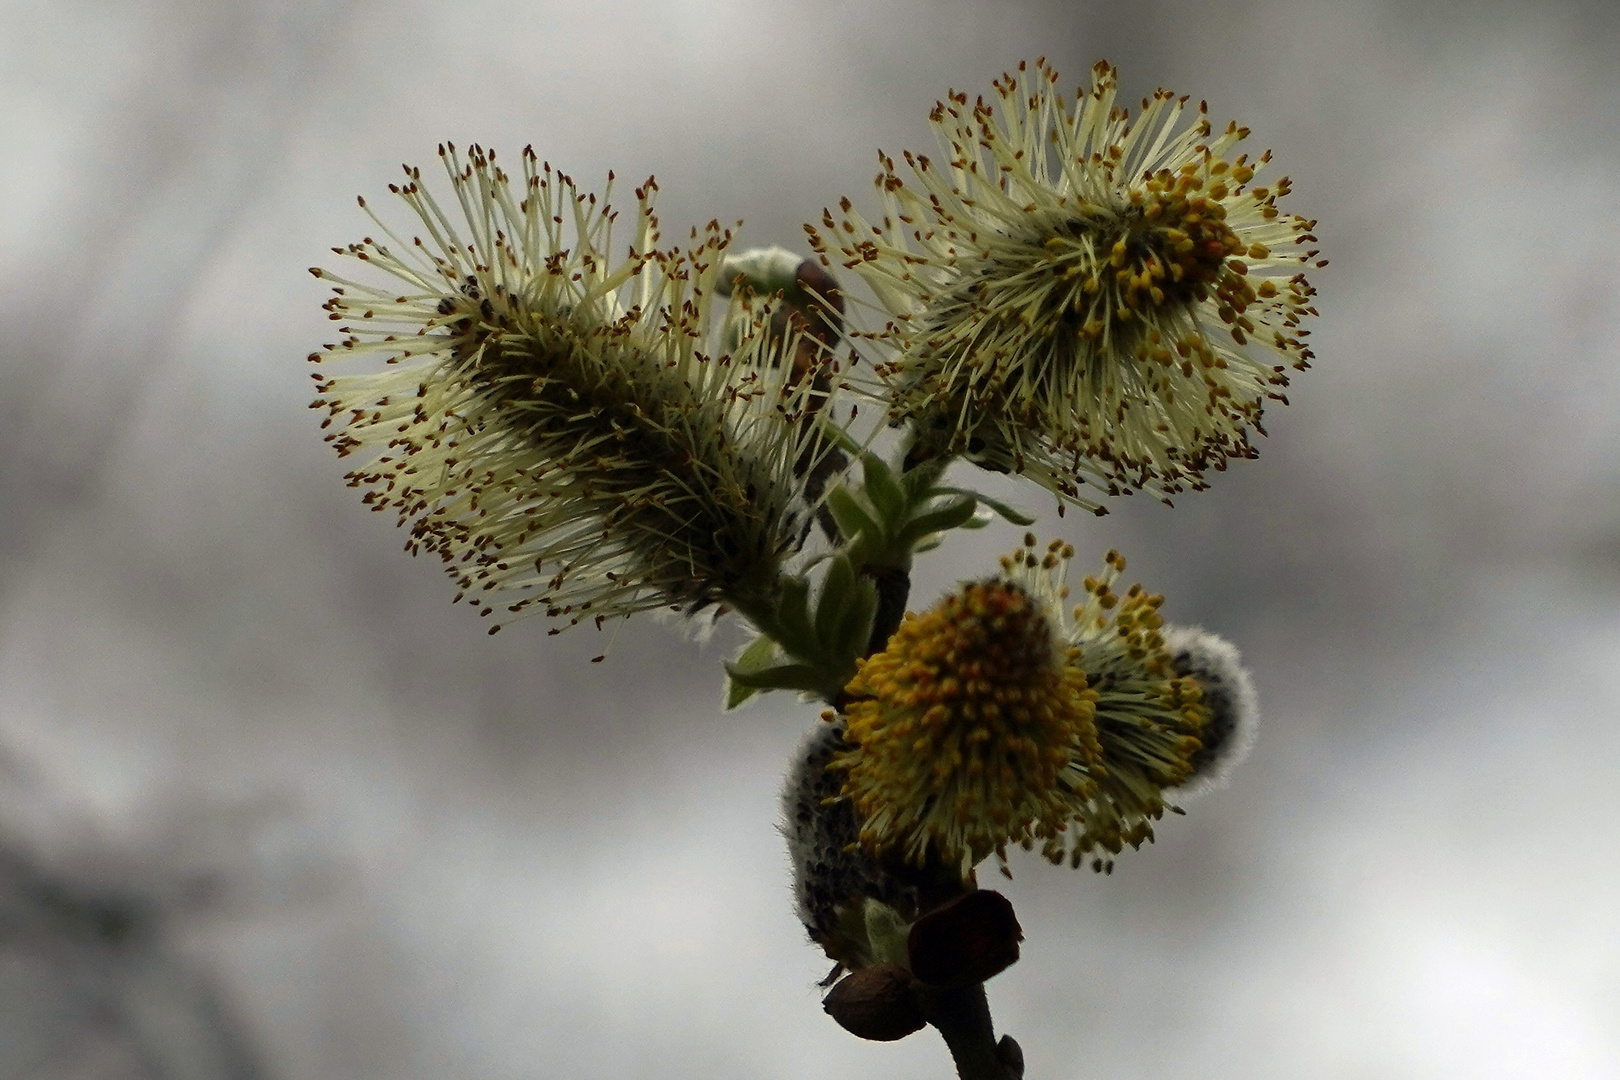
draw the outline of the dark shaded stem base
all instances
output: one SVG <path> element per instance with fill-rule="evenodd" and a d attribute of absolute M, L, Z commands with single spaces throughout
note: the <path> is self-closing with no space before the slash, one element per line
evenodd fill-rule
<path fill-rule="evenodd" d="M 996 1040 L 984 985 L 980 983 L 960 988 L 929 988 L 921 994 L 925 1018 L 943 1037 L 951 1054 L 960 1080 L 1023 1080 L 1023 1054 L 1017 1043 L 1009 1036 Z"/>
<path fill-rule="evenodd" d="M 883 651 L 904 618 L 909 596 L 911 582 L 908 570 L 896 567 L 886 567 L 876 571 L 872 579 L 878 599 L 872 632 L 864 655 L 869 656 Z"/>

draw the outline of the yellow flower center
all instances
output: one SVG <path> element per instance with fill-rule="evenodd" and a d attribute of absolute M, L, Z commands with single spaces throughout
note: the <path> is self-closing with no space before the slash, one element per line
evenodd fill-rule
<path fill-rule="evenodd" d="M 1220 276 L 1227 259 L 1242 253 L 1245 245 L 1225 223 L 1226 207 L 1203 191 L 1204 183 L 1197 174 L 1174 176 L 1165 169 L 1131 192 L 1132 209 L 1126 229 L 1108 249 L 1108 262 L 1100 271 L 1113 276 L 1122 307 L 1134 311 L 1205 299 L 1205 287 Z"/>
<path fill-rule="evenodd" d="M 1066 660 L 1042 606 L 1020 587 L 1001 580 L 969 584 L 923 615 L 908 617 L 883 652 L 863 661 L 847 689 L 855 701 L 846 709 L 849 750 L 832 764 L 848 771 L 843 790 L 862 817 L 862 844 L 877 852 L 893 851 L 919 864 L 930 854 L 965 868 L 1009 844 L 1048 838 L 1064 828 L 1072 789 L 1059 778 L 1071 763 L 1100 759 L 1094 724 L 1095 692 L 1088 689 L 1085 674 Z"/>

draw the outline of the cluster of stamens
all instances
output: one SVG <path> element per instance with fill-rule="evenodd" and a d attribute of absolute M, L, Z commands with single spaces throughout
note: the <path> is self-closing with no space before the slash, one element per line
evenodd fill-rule
<path fill-rule="evenodd" d="M 336 251 L 395 278 L 384 288 L 313 271 L 336 284 L 326 308 L 345 336 L 310 360 L 377 358 L 382 370 L 331 375 L 317 370 L 317 407 L 344 424 L 327 436 L 340 455 L 369 455 L 347 478 L 373 509 L 394 511 L 411 533 L 408 550 L 436 553 L 481 614 L 538 610 L 571 624 L 664 607 L 694 611 L 773 579 L 802 536 L 803 479 L 819 450 L 800 419 L 809 409 L 808 389 L 793 384 L 767 350 L 788 347 L 764 331 L 768 306 L 728 312 L 737 346 L 719 357 L 706 352 L 724 304 L 717 304 L 719 265 L 732 237 L 713 223 L 689 250 L 661 249 L 650 203 L 654 181 L 639 190 L 636 235 L 627 259 L 609 258 L 615 211 L 525 150 L 516 182 L 476 146 L 465 161 L 452 147 L 440 151 L 466 222 L 452 222 L 408 167 L 406 184 L 391 189 L 415 212 L 428 237 L 402 242 L 378 220 L 389 242 L 369 238 Z"/>
<path fill-rule="evenodd" d="M 1102 576 L 1084 578 L 1085 601 L 1074 609 L 1070 638 L 1079 652 L 1075 662 L 1085 670 L 1097 699 L 1096 725 L 1102 753 L 1097 763 L 1075 763 L 1075 787 L 1083 776 L 1087 792 L 1073 813 L 1076 827 L 1065 837 L 1049 839 L 1041 851 L 1050 860 L 1079 866 L 1090 855 L 1095 871 L 1112 870 L 1112 858 L 1127 846 L 1136 847 L 1153 839 L 1153 824 L 1168 807 L 1163 792 L 1190 779 L 1207 715 L 1199 682 L 1176 672 L 1163 635 L 1162 596 L 1133 585 L 1120 595 L 1111 586 L 1125 567 L 1124 558 L 1111 550 Z"/>
<path fill-rule="evenodd" d="M 1271 155 L 1228 154 L 1250 132 L 1234 123 L 1215 133 L 1201 102 L 1193 125 L 1179 126 L 1188 99 L 1158 90 L 1135 121 L 1114 103 L 1118 78 L 1102 64 L 1072 110 L 1055 91 L 1057 74 L 1040 62 L 1031 85 L 1024 69 L 995 83 L 1001 108 L 954 93 L 931 114 L 947 159 L 905 153 L 913 178 L 904 180 L 886 155 L 876 182 L 886 211 L 880 224 L 867 223 L 846 198 L 809 236 L 825 261 L 854 271 L 872 286 L 886 323 L 871 336 L 890 417 L 913 426 L 922 451 L 964 455 L 984 467 L 1026 474 L 1074 503 L 1098 509 L 1080 490 L 1087 485 L 1113 495 L 1143 488 L 1162 497 L 1206 486 L 1206 471 L 1255 454 L 1249 432 L 1259 431 L 1265 402 L 1284 401 L 1289 371 L 1306 369 L 1311 355 L 1300 320 L 1315 313 L 1302 267 L 1317 255 L 1311 221 L 1280 213 L 1275 203 L 1290 190 L 1286 177 L 1270 188 L 1254 182 Z"/>
<path fill-rule="evenodd" d="M 1029 534 L 1022 549 L 1002 559 L 999 577 L 966 585 L 924 614 L 908 616 L 885 650 L 862 662 L 847 690 L 845 750 L 833 757 L 830 768 L 845 775 L 839 797 L 853 804 L 859 823 L 859 843 L 871 853 L 919 865 L 937 863 L 966 870 L 993 852 L 1003 857 L 1010 843 L 1038 850 L 1049 860 L 1110 870 L 1113 855 L 1153 839 L 1152 823 L 1168 808 L 1164 793 L 1192 777 L 1207 715 L 1198 679 L 1177 672 L 1165 643 L 1160 597 L 1134 585 L 1120 594 L 1112 589 L 1126 561 L 1110 551 L 1102 575 L 1084 578 L 1085 600 L 1067 612 L 1070 545 L 1055 541 L 1042 552 Z"/>
<path fill-rule="evenodd" d="M 835 759 L 832 768 L 847 771 L 843 790 L 860 815 L 862 844 L 918 864 L 931 857 L 963 869 L 1010 843 L 1041 841 L 1063 829 L 1070 795 L 1061 778 L 1076 760 L 1094 761 L 1099 753 L 1093 729 L 1093 699 L 1083 672 L 1074 666 L 1040 603 L 1017 585 L 999 579 L 965 585 L 925 614 L 909 616 L 882 652 L 864 661 L 846 690 L 854 701 L 846 708 L 848 752 Z"/>

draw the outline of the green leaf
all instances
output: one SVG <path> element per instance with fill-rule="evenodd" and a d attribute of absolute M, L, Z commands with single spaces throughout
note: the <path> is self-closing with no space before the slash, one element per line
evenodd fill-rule
<path fill-rule="evenodd" d="M 968 497 L 989 508 L 1010 523 L 1020 526 L 1028 526 L 1034 524 L 1036 519 L 1024 514 L 1008 504 L 975 491 L 954 487 L 942 487 L 934 489 L 941 494 L 950 494 Z"/>
<path fill-rule="evenodd" d="M 829 679 L 819 666 L 801 663 L 789 663 L 766 668 L 755 672 L 743 672 L 729 664 L 725 665 L 732 682 L 757 690 L 769 690 L 778 689 L 817 692 L 824 692 Z"/>
<path fill-rule="evenodd" d="M 901 478 L 901 482 L 913 503 L 921 502 L 937 490 L 934 485 L 939 481 L 949 462 L 949 458 L 931 458 L 904 472 Z"/>
<path fill-rule="evenodd" d="M 929 534 L 953 529 L 972 519 L 976 510 L 974 499 L 970 496 L 957 499 L 940 508 L 918 516 L 910 521 L 897 539 L 901 545 L 908 547 Z"/>
<path fill-rule="evenodd" d="M 981 529 L 987 526 L 996 516 L 988 507 L 977 506 L 973 517 L 958 527 L 959 529 L 974 530 Z"/>
<path fill-rule="evenodd" d="M 864 447 L 848 434 L 847 430 L 837 423 L 827 420 L 820 425 L 820 431 L 824 435 L 838 447 L 848 454 L 858 456 L 864 454 Z"/>
<path fill-rule="evenodd" d="M 897 910 L 869 897 L 863 902 L 865 930 L 872 957 L 877 961 L 909 966 L 909 954 L 907 946 L 909 927 Z"/>
<path fill-rule="evenodd" d="M 809 582 L 803 578 L 791 577 L 783 581 L 780 601 L 777 606 L 777 624 L 773 629 L 779 643 L 788 654 L 804 659 L 814 659 L 820 656 L 819 642 L 810 617 L 808 604 Z"/>
<path fill-rule="evenodd" d="M 896 481 L 892 469 L 876 454 L 866 453 L 862 458 L 865 493 L 885 524 L 900 522 L 906 515 L 911 501 L 901 485 Z M 892 526 L 887 531 L 894 531 Z"/>
<path fill-rule="evenodd" d="M 856 580 L 854 570 L 847 553 L 839 552 L 831 560 L 823 580 L 816 613 L 815 629 L 817 640 L 825 650 L 833 641 L 844 612 L 854 599 Z"/>
<path fill-rule="evenodd" d="M 733 711 L 761 692 L 760 688 L 745 686 L 729 676 L 726 679 L 723 694 L 723 711 Z"/>
<path fill-rule="evenodd" d="M 853 675 L 856 658 L 864 653 L 870 637 L 878 601 L 876 587 L 869 579 L 861 579 L 855 583 L 854 596 L 845 611 L 830 645 L 830 651 L 840 664 L 840 674 L 845 682 Z"/>
<path fill-rule="evenodd" d="M 881 528 L 845 487 L 837 487 L 828 492 L 826 504 L 847 540 L 853 541 L 860 537 L 865 537 L 869 543 L 881 544 L 885 534 Z"/>
<path fill-rule="evenodd" d="M 776 657 L 778 646 L 774 639 L 762 633 L 742 650 L 732 662 L 734 666 L 743 671 L 753 671 L 760 670 L 770 665 Z"/>

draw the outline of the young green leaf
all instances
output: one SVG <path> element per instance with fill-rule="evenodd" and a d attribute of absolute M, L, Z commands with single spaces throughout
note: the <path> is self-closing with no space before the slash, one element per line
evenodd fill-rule
<path fill-rule="evenodd" d="M 1019 526 L 1033 525 L 1036 519 L 1025 514 L 1010 505 L 976 491 L 955 487 L 942 486 L 934 489 L 936 493 L 964 496 L 970 498 L 992 510 L 1010 523 Z"/>
<path fill-rule="evenodd" d="M 884 539 L 884 533 L 880 526 L 860 504 L 847 488 L 837 487 L 827 493 L 827 505 L 845 538 L 851 541 L 864 537 L 869 544 L 880 545 Z"/>
<path fill-rule="evenodd" d="M 981 505 L 976 507 L 974 514 L 970 519 L 958 527 L 959 529 L 976 530 L 987 527 L 997 515 L 987 507 Z M 920 547 L 913 550 L 922 550 Z"/>
<path fill-rule="evenodd" d="M 801 663 L 788 663 L 753 672 L 744 672 L 727 663 L 726 668 L 728 674 L 734 683 L 760 690 L 780 689 L 826 693 L 828 680 L 826 673 L 818 666 Z"/>
<path fill-rule="evenodd" d="M 793 577 L 784 580 L 776 614 L 776 626 L 772 628 L 780 645 L 790 655 L 802 658 L 816 658 L 819 654 L 818 642 L 809 613 L 808 602 L 809 582 L 802 578 Z"/>
<path fill-rule="evenodd" d="M 771 665 L 777 656 L 778 644 L 767 635 L 761 634 L 739 653 L 732 663 L 738 669 L 746 671 L 757 671 Z"/>
<path fill-rule="evenodd" d="M 835 445 L 846 453 L 856 457 L 865 454 L 865 447 L 858 442 L 839 424 L 826 419 L 820 426 L 820 432 L 824 435 Z"/>
<path fill-rule="evenodd" d="M 863 578 L 856 582 L 853 599 L 846 609 L 830 645 L 830 650 L 842 668 L 852 677 L 856 659 L 864 651 L 870 637 L 877 606 L 877 592 L 873 583 L 868 579 Z"/>
<path fill-rule="evenodd" d="M 927 535 L 956 528 L 973 518 L 976 508 L 975 500 L 970 496 L 954 500 L 935 510 L 919 515 L 910 521 L 897 539 L 900 544 L 908 548 Z"/>
<path fill-rule="evenodd" d="M 911 502 L 918 503 L 923 501 L 937 490 L 934 486 L 941 476 L 947 463 L 944 459 L 934 459 L 922 463 L 902 474 L 900 482 Z"/>
<path fill-rule="evenodd" d="M 887 464 L 877 455 L 869 453 L 862 456 L 863 475 L 865 484 L 864 491 L 884 523 L 900 522 L 907 514 L 911 501 Z"/>
<path fill-rule="evenodd" d="M 723 711 L 733 711 L 761 692 L 760 688 L 745 686 L 728 675 L 725 681 L 722 703 Z"/>
<path fill-rule="evenodd" d="M 834 636 L 846 609 L 854 599 L 856 581 L 854 570 L 847 553 L 841 552 L 833 557 L 824 576 L 816 614 L 815 628 L 817 639 L 825 652 Z"/>

